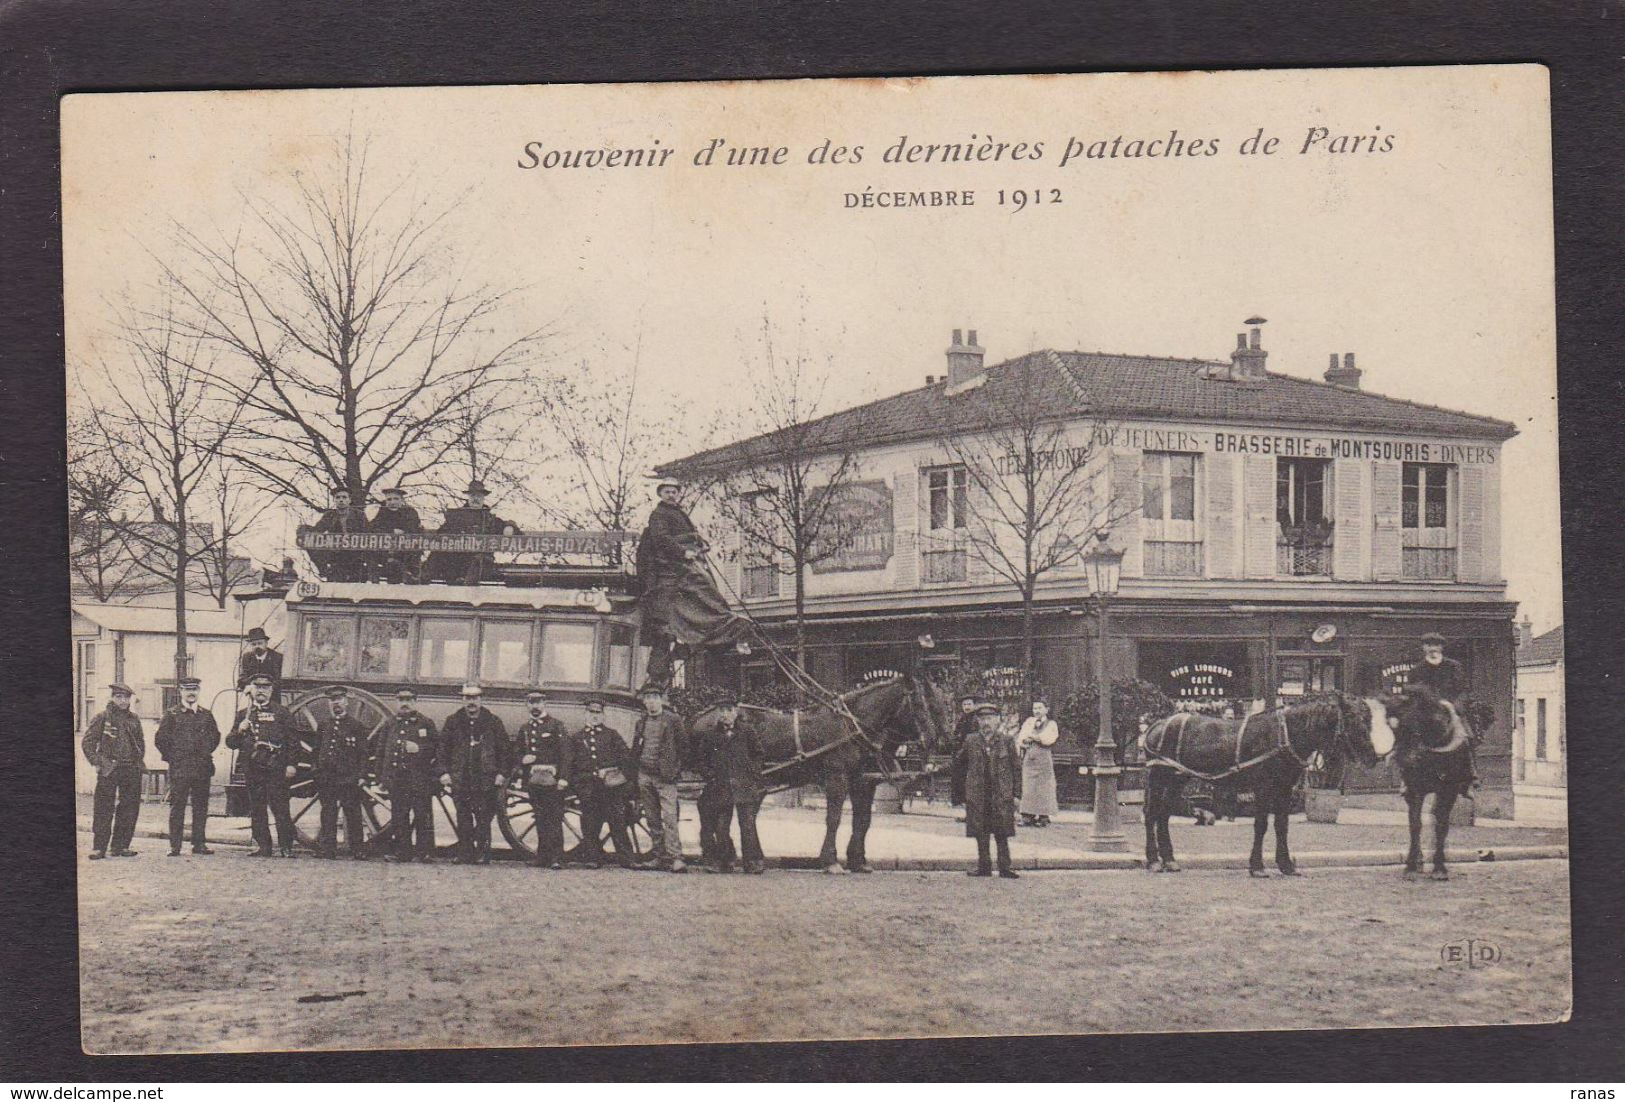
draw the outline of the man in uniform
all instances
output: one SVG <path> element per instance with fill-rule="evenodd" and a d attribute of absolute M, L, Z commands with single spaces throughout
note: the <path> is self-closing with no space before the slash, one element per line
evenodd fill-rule
<path fill-rule="evenodd" d="M 144 732 L 140 720 L 131 710 L 133 692 L 126 684 L 114 683 L 109 686 L 110 702 L 107 708 L 91 720 L 82 741 L 82 751 L 97 773 L 93 810 L 93 847 L 90 860 L 106 858 L 110 839 L 114 857 L 135 856 L 138 852 L 129 848 L 138 819 L 141 781 L 145 750 Z"/>
<path fill-rule="evenodd" d="M 386 860 L 409 861 L 415 856 L 420 863 L 432 863 L 434 859 L 433 799 L 438 748 L 438 733 L 433 722 L 416 710 L 416 690 L 404 687 L 397 692 L 397 712 L 384 730 L 380 758 L 380 781 L 390 800 L 391 828 L 395 845 L 394 852 L 386 856 Z"/>
<path fill-rule="evenodd" d="M 491 829 L 499 801 L 504 797 L 511 750 L 506 730 L 498 717 L 482 705 L 482 687 L 473 683 L 462 686 L 463 707 L 444 720 L 439 753 L 441 785 L 451 791 L 457 819 L 459 849 L 456 864 L 490 863 Z"/>
<path fill-rule="evenodd" d="M 238 712 L 232 729 L 225 741 L 229 748 L 239 751 L 247 784 L 252 835 L 257 847 L 249 856 L 272 857 L 272 843 L 268 814 L 275 819 L 278 850 L 284 858 L 294 858 L 294 833 L 289 804 L 289 783 L 296 774 L 295 757 L 299 742 L 297 722 L 287 709 L 272 700 L 272 680 L 264 674 L 254 677 L 250 687 L 252 699 L 249 705 Z"/>
<path fill-rule="evenodd" d="M 512 523 L 497 516 L 487 506 L 489 491 L 482 481 L 475 479 L 468 484 L 463 508 L 447 511 L 439 532 L 443 534 L 514 535 L 518 530 Z M 494 568 L 494 555 L 488 552 L 437 552 L 429 558 L 428 572 L 431 577 L 458 584 L 477 585 L 492 573 Z"/>
<path fill-rule="evenodd" d="M 587 702 L 588 724 L 570 738 L 567 758 L 568 780 L 577 793 L 582 839 L 578 858 L 590 868 L 598 868 L 604 858 L 600 838 L 605 822 L 609 824 L 617 863 L 624 868 L 631 868 L 633 851 L 627 828 L 627 784 L 632 765 L 628 747 L 618 732 L 603 723 L 604 702 L 592 697 Z"/>
<path fill-rule="evenodd" d="M 640 688 L 640 698 L 646 713 L 637 719 L 632 748 L 638 776 L 638 787 L 646 824 L 653 842 L 653 858 L 644 868 L 663 867 L 672 873 L 686 873 L 679 831 L 679 803 L 677 786 L 683 761 L 686 733 L 682 719 L 676 712 L 666 710 L 664 691 L 661 685 L 651 682 Z"/>
<path fill-rule="evenodd" d="M 662 478 L 657 483 L 658 500 L 637 543 L 636 569 L 644 597 L 642 603 L 647 644 L 652 648 L 647 671 L 649 679 L 661 685 L 669 684 L 673 674 L 673 656 L 676 640 L 665 618 L 689 563 L 695 562 L 707 552 L 708 546 L 680 504 L 681 483 L 672 478 Z"/>
<path fill-rule="evenodd" d="M 240 657 L 237 687 L 239 692 L 246 690 L 254 678 L 263 675 L 271 679 L 271 700 L 276 701 L 280 700 L 283 661 L 283 654 L 270 648 L 267 634 L 262 627 L 255 627 L 248 630 L 247 639 L 250 649 Z"/>
<path fill-rule="evenodd" d="M 424 531 L 420 515 L 406 503 L 404 488 L 397 486 L 384 490 L 384 503 L 369 522 L 369 530 L 374 533 L 395 534 L 418 534 Z M 375 564 L 376 571 L 388 582 L 417 582 L 419 574 L 420 553 L 414 550 L 391 552 L 380 557 Z"/>
<path fill-rule="evenodd" d="M 763 798 L 762 766 L 763 753 L 758 730 L 740 717 L 738 698 L 732 696 L 720 702 L 716 722 L 699 735 L 698 759 L 706 784 L 702 816 L 711 819 L 708 824 L 719 856 L 714 871 L 731 872 L 731 821 L 737 812 L 744 873 L 759 874 L 766 868 L 755 821 Z"/>
<path fill-rule="evenodd" d="M 154 745 L 168 766 L 169 793 L 169 856 L 181 856 L 185 811 L 189 804 L 192 810 L 192 853 L 200 855 L 212 854 L 206 843 L 205 827 L 208 811 L 211 778 L 214 771 L 213 753 L 221 742 L 221 733 L 211 711 L 199 704 L 200 679 L 189 676 L 179 681 L 181 703 L 163 716 L 154 739 Z"/>
<path fill-rule="evenodd" d="M 351 492 L 346 486 L 336 485 L 330 490 L 332 505 L 322 515 L 313 527 L 314 531 L 344 534 L 364 533 L 369 529 L 364 509 L 353 506 Z M 369 561 L 365 553 L 350 551 L 332 551 L 311 554 L 312 561 L 324 579 L 331 581 L 365 581 L 370 574 Z"/>
<path fill-rule="evenodd" d="M 1468 680 L 1464 669 L 1460 662 L 1444 655 L 1445 637 L 1437 632 L 1428 632 L 1421 637 L 1422 660 L 1411 667 L 1407 677 L 1407 685 L 1428 685 L 1452 712 L 1452 725 L 1464 731 L 1470 746 L 1468 759 L 1471 772 L 1471 783 L 1476 784 L 1478 779 L 1473 753 L 1482 737 L 1469 722 L 1464 706 Z"/>
<path fill-rule="evenodd" d="M 529 716 L 515 734 L 514 745 L 519 773 L 530 798 L 536 831 L 536 854 L 534 862 L 538 867 L 561 869 L 563 860 L 563 817 L 565 806 L 565 793 L 569 786 L 565 754 L 568 737 L 562 721 L 548 713 L 545 693 L 537 687 L 527 694 Z"/>
<path fill-rule="evenodd" d="M 993 703 L 982 703 L 975 709 L 978 729 L 967 737 L 956 755 L 954 763 L 955 780 L 964 794 L 966 833 L 977 841 L 978 866 L 967 875 L 985 878 L 992 875 L 989 847 L 990 837 L 997 842 L 998 876 L 1009 879 L 1019 878 L 1011 866 L 1009 839 L 1015 832 L 1015 790 L 1020 768 L 1012 738 L 1002 730 L 1000 711 Z"/>
<path fill-rule="evenodd" d="M 337 858 L 338 813 L 343 812 L 348 855 L 354 860 L 365 860 L 367 856 L 362 820 L 362 781 L 368 768 L 371 750 L 369 731 L 348 712 L 349 694 L 344 686 L 331 686 L 325 691 L 329 704 L 329 717 L 318 725 L 314 777 L 320 804 L 320 821 L 317 856 L 328 859 Z"/>

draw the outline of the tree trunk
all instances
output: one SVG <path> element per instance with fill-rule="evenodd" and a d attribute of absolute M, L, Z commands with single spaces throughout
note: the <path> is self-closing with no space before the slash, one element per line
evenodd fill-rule
<path fill-rule="evenodd" d="M 1022 652 L 1021 663 L 1029 694 L 1035 683 L 1034 657 L 1035 615 L 1034 603 L 1035 599 L 1035 587 L 1030 583 L 1022 589 Z"/>
<path fill-rule="evenodd" d="M 805 627 L 805 563 L 799 560 L 795 565 L 794 584 L 795 606 L 795 658 L 798 669 L 803 671 L 807 670 Z"/>
<path fill-rule="evenodd" d="M 189 545 L 184 502 L 177 502 L 176 517 L 174 524 L 174 590 L 176 625 L 175 634 L 175 675 L 177 690 L 181 679 L 189 675 L 188 664 L 187 595 L 187 570 L 189 559 Z"/>

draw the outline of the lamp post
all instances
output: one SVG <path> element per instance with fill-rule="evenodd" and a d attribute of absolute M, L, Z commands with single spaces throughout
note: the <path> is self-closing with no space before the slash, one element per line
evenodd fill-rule
<path fill-rule="evenodd" d="M 1125 551 L 1109 547 L 1107 530 L 1096 532 L 1096 545 L 1083 557 L 1091 587 L 1097 601 L 1099 617 L 1095 659 L 1095 667 L 1099 705 L 1098 719 L 1099 727 L 1094 749 L 1095 807 L 1088 849 L 1093 852 L 1127 852 L 1127 842 L 1120 828 L 1119 781 L 1122 770 L 1116 759 L 1117 748 L 1113 728 L 1110 672 L 1107 658 L 1110 618 L 1110 601 L 1118 589 L 1121 564 Z"/>

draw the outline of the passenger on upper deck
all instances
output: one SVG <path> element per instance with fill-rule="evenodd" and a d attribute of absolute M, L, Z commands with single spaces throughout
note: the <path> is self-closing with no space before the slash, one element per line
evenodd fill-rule
<path fill-rule="evenodd" d="M 368 524 L 364 509 L 353 507 L 351 491 L 344 485 L 335 485 L 331 491 L 332 507 L 325 511 L 313 527 L 315 531 L 349 534 L 367 532 Z M 313 552 L 310 557 L 323 578 L 332 581 L 364 581 L 368 575 L 368 559 L 363 552 Z"/>
<path fill-rule="evenodd" d="M 474 479 L 467 487 L 464 508 L 446 510 L 444 521 L 438 532 L 445 534 L 514 535 L 518 530 L 515 525 L 495 515 L 486 504 L 489 492 L 482 480 Z M 493 573 L 494 555 L 488 552 L 436 552 L 430 555 L 425 567 L 425 573 L 430 579 L 468 585 L 478 584 Z"/>
<path fill-rule="evenodd" d="M 403 487 L 396 486 L 384 490 L 384 502 L 369 523 L 369 531 L 376 533 L 416 534 L 424 531 L 421 519 L 416 510 L 406 503 Z M 375 564 L 376 573 L 387 582 L 418 582 L 422 555 L 417 551 L 399 551 L 385 554 L 379 557 Z"/>

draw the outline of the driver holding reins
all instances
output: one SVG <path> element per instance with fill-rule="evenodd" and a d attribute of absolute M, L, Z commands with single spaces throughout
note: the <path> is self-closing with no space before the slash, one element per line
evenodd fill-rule
<path fill-rule="evenodd" d="M 1408 685 L 1428 685 L 1451 712 L 1451 742 L 1463 736 L 1469 743 L 1469 762 L 1472 763 L 1472 753 L 1481 739 L 1480 733 L 1474 731 L 1463 713 L 1463 699 L 1467 689 L 1467 676 L 1460 662 L 1444 655 L 1445 637 L 1437 632 L 1428 632 L 1420 638 L 1423 652 L 1422 660 L 1410 669 L 1407 681 Z M 1478 779 L 1475 762 L 1472 766 L 1472 780 L 1475 784 Z"/>

